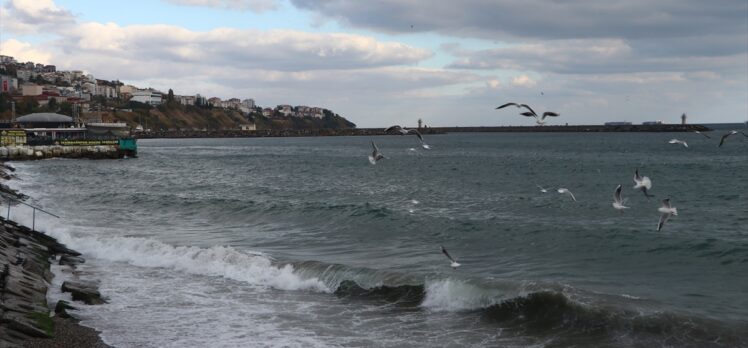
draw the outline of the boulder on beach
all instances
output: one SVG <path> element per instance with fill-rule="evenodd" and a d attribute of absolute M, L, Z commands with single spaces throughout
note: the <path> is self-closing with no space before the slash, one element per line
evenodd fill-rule
<path fill-rule="evenodd" d="M 74 301 L 79 301 L 89 305 L 97 305 L 107 303 L 102 297 L 98 289 L 98 284 L 93 282 L 71 281 L 64 281 L 61 287 L 61 292 L 70 292 Z"/>

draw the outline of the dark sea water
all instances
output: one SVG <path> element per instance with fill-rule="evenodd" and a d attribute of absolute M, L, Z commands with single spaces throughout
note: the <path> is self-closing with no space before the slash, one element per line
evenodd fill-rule
<path fill-rule="evenodd" d="M 695 133 L 621 133 L 599 134 L 556 133 L 490 134 L 469 133 L 426 136 L 433 149 L 420 149 L 414 136 L 229 139 L 140 140 L 138 159 L 103 161 L 61 160 L 15 163 L 20 180 L 12 184 L 62 219 L 36 218 L 42 229 L 85 255 L 84 276 L 101 280 L 101 291 L 111 299 L 106 305 L 83 308 L 84 324 L 100 330 L 105 341 L 117 347 L 244 347 L 251 346 L 462 347 L 742 347 L 748 346 L 748 137 L 732 135 L 721 149 L 716 146 L 724 130 L 717 130 L 709 140 Z M 657 233 L 660 199 L 669 198 L 679 212 Z M 632 188 L 635 168 L 653 180 L 651 200 Z M 620 212 L 611 207 L 613 192 L 620 183 L 629 209 Z M 387 158 L 372 166 L 366 159 L 373 139 Z M 463 265 L 454 271 L 439 250 L 442 244 Z M 30 221 L 30 212 L 15 207 L 11 215 L 22 221 Z M 578 202 L 554 190 L 561 187 L 571 189 Z M 666 143 L 673 137 L 689 142 L 689 148 Z M 59 274 L 56 284 L 70 275 Z M 536 184 L 550 189 L 542 194 Z"/>

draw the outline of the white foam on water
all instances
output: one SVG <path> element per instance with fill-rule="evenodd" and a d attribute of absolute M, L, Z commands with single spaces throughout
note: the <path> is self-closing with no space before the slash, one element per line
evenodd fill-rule
<path fill-rule="evenodd" d="M 425 287 L 426 295 L 421 305 L 423 307 L 435 311 L 456 311 L 480 309 L 498 303 L 501 297 L 498 291 L 494 293 L 463 281 L 448 278 L 446 279 L 426 282 Z"/>
<path fill-rule="evenodd" d="M 267 287 L 283 290 L 308 290 L 327 293 L 333 292 L 323 282 L 315 278 L 303 278 L 294 273 L 294 267 L 289 264 L 277 266 L 272 264 L 269 257 L 259 254 L 251 254 L 231 247 L 219 246 L 204 248 L 189 246 L 172 246 L 153 239 L 136 237 L 124 237 L 74 236 L 64 227 L 56 227 L 46 233 L 71 248 L 84 254 L 85 257 L 118 262 L 123 262 L 140 267 L 157 268 L 165 268 L 194 275 L 218 276 L 247 283 L 254 286 Z"/>

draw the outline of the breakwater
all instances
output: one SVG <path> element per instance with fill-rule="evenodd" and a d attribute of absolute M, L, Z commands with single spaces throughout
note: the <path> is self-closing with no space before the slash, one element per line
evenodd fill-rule
<path fill-rule="evenodd" d="M 47 294 L 54 275 L 51 271 L 51 262 L 57 262 L 64 267 L 75 269 L 77 265 L 84 262 L 79 253 L 68 248 L 52 237 L 0 216 L 0 347 L 45 346 L 90 346 L 105 347 L 93 330 L 77 325 L 70 312 L 76 308 L 62 300 L 54 304 L 47 304 Z M 97 282 L 81 281 L 74 275 L 72 280 L 65 281 L 62 285 L 61 291 L 70 293 L 73 300 L 87 305 L 102 304 L 104 300 L 99 292 Z M 0 184 L 0 193 L 4 198 L 19 202 L 27 198 L 26 196 Z M 0 170 L 4 179 L 13 178 L 7 172 L 15 169 L 2 164 Z M 55 317 L 49 315 L 54 308 Z M 63 326 L 64 330 L 55 326 Z"/>
<path fill-rule="evenodd" d="M 423 134 L 438 134 L 472 132 L 677 132 L 710 131 L 708 127 L 701 125 L 687 125 L 661 124 L 659 125 L 617 125 L 613 126 L 595 125 L 547 126 L 508 126 L 486 127 L 432 127 L 418 129 Z M 352 129 L 318 129 L 296 130 L 289 129 L 283 130 L 256 130 L 252 131 L 240 130 L 170 130 L 135 133 L 134 137 L 139 139 L 160 138 L 227 138 L 250 137 L 294 137 L 317 136 L 362 136 L 385 135 L 384 128 L 356 128 Z"/>
<path fill-rule="evenodd" d="M 30 160 L 50 158 L 77 158 L 100 159 L 114 159 L 123 157 L 125 154 L 119 150 L 117 145 L 76 146 L 50 145 L 31 146 L 27 145 L 15 145 L 13 146 L 6 146 L 0 147 L 0 160 L 16 161 L 23 160 Z"/>

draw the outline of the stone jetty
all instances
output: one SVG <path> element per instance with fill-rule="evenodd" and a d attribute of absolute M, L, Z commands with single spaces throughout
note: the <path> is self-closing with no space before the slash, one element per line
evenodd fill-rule
<path fill-rule="evenodd" d="M 116 145 L 77 146 L 46 145 L 42 146 L 32 146 L 25 145 L 21 146 L 6 146 L 0 147 L 0 160 L 16 161 L 23 160 L 30 160 L 50 158 L 77 158 L 100 159 L 114 159 L 123 157 L 123 155 Z"/>
<path fill-rule="evenodd" d="M 89 346 L 106 347 L 93 332 L 93 339 L 88 328 L 79 327 L 72 319 L 61 319 L 73 316 L 75 306 L 100 304 L 106 302 L 98 290 L 98 286 L 96 282 L 77 280 L 64 282 L 62 292 L 69 292 L 76 304 L 72 305 L 64 301 L 53 304 L 47 303 L 47 291 L 54 275 L 49 268 L 54 261 L 71 269 L 84 262 L 79 253 L 68 248 L 51 237 L 10 220 L 0 217 L 0 348 L 11 347 L 22 347 Z M 25 197 L 2 185 L 0 192 L 3 196 L 9 196 L 20 201 Z M 0 173 L 13 169 L 2 164 L 0 168 Z M 80 331 L 87 340 L 82 343 L 77 337 Z M 70 336 L 70 332 L 74 332 L 73 337 L 60 340 L 59 336 Z M 52 308 L 56 313 L 56 317 L 51 316 Z M 56 326 L 66 327 L 63 331 Z"/>

